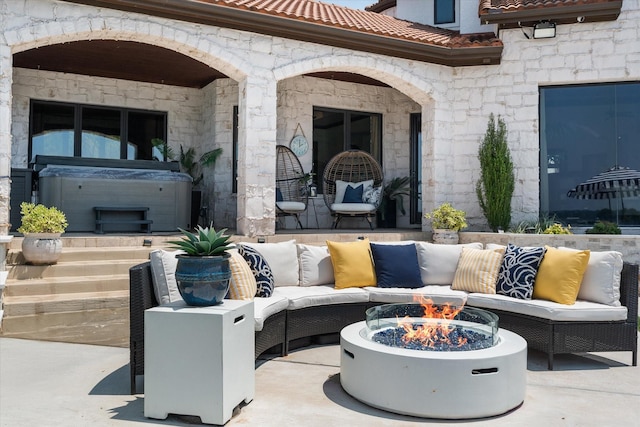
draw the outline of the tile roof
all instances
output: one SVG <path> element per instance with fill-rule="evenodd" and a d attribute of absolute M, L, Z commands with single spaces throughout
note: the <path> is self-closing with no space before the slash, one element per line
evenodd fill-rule
<path fill-rule="evenodd" d="M 622 0 L 479 0 L 479 16 L 488 22 L 504 24 L 510 20 L 514 22 L 528 18 L 532 20 L 541 19 L 549 19 L 564 23 L 576 22 L 575 17 L 580 16 L 590 21 L 615 20 L 619 14 Z"/>
<path fill-rule="evenodd" d="M 501 10 L 506 12 L 524 9 L 539 8 L 546 8 L 582 5 L 612 2 L 612 0 L 480 0 L 480 11 Z"/>
<path fill-rule="evenodd" d="M 382 36 L 402 39 L 415 42 L 447 47 L 502 46 L 501 41 L 491 33 L 462 35 L 458 32 L 402 20 L 380 14 L 312 0 L 200 0 L 207 3 L 285 18 L 298 20 L 321 25 L 334 27 Z"/>

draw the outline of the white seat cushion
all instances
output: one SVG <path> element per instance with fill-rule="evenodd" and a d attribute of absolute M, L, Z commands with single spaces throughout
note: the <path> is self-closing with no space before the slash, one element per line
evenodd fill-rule
<path fill-rule="evenodd" d="M 263 328 L 265 320 L 270 316 L 287 309 L 289 302 L 284 296 L 277 295 L 273 295 L 265 298 L 259 297 L 254 298 L 254 309 L 255 331 L 261 331 Z"/>
<path fill-rule="evenodd" d="M 286 297 L 289 302 L 288 309 L 298 309 L 308 307 L 344 303 L 357 303 L 369 301 L 369 294 L 361 288 L 355 288 L 335 289 L 333 286 L 319 285 L 318 286 L 302 287 L 283 287 L 274 289 L 274 294 L 278 296 Z"/>
<path fill-rule="evenodd" d="M 430 285 L 419 288 L 390 288 L 368 287 L 363 288 L 369 293 L 369 302 L 396 303 L 407 303 L 414 302 L 414 298 L 421 297 L 431 299 L 434 304 L 448 304 L 454 306 L 459 306 L 465 304 L 467 297 L 467 293 L 462 291 L 452 290 L 450 286 L 433 285 Z"/>
<path fill-rule="evenodd" d="M 376 206 L 372 204 L 364 203 L 335 203 L 331 205 L 331 210 L 338 213 L 344 213 L 348 214 L 353 213 L 367 213 L 372 212 L 376 210 Z"/>
<path fill-rule="evenodd" d="M 276 202 L 276 205 L 281 211 L 293 213 L 297 213 L 305 211 L 306 207 L 305 203 L 300 202 L 288 201 L 279 201 L 281 202 Z"/>
<path fill-rule="evenodd" d="M 616 321 L 625 320 L 627 316 L 627 308 L 623 306 L 617 307 L 596 303 L 581 300 L 577 300 L 575 304 L 571 305 L 562 304 L 540 299 L 528 300 L 517 299 L 503 295 L 493 294 L 470 293 L 467 298 L 467 304 L 474 307 L 484 308 L 489 310 L 494 309 L 527 315 L 557 321 Z"/>

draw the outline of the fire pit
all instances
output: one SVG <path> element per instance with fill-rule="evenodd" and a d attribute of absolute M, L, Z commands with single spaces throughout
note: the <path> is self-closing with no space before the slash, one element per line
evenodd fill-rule
<path fill-rule="evenodd" d="M 368 405 L 395 413 L 431 418 L 462 419 L 493 416 L 504 413 L 520 405 L 524 400 L 526 384 L 526 341 L 514 333 L 498 328 L 498 316 L 485 310 L 432 304 L 427 300 L 419 303 L 382 305 L 368 309 L 365 321 L 348 326 L 341 331 L 341 384 L 347 393 Z"/>

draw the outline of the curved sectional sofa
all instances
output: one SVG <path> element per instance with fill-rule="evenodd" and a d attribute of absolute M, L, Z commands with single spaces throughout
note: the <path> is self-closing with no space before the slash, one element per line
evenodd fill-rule
<path fill-rule="evenodd" d="M 577 302 L 569 305 L 535 298 L 526 300 L 504 295 L 458 290 L 447 284 L 435 284 L 455 275 L 463 247 L 482 248 L 482 244 L 452 245 L 436 245 L 424 242 L 396 242 L 416 245 L 422 286 L 412 288 L 371 286 L 336 288 L 333 283 L 324 283 L 333 279 L 330 271 L 332 263 L 336 263 L 326 248 L 297 245 L 293 242 L 285 242 L 289 256 L 276 250 L 274 262 L 299 271 L 297 285 L 281 286 L 275 274 L 275 286 L 270 297 L 254 297 L 255 329 L 255 358 L 270 349 L 283 355 L 287 354 L 292 343 L 302 338 L 319 337 L 337 333 L 345 326 L 363 320 L 367 308 L 386 303 L 412 302 L 416 295 L 430 298 L 435 303 L 463 304 L 488 310 L 499 316 L 499 326 L 512 331 L 525 338 L 530 348 L 548 353 L 548 368 L 553 370 L 553 359 L 556 354 L 588 352 L 632 351 L 632 366 L 637 366 L 638 294 L 638 264 L 622 263 L 622 258 L 612 264 L 588 265 Z M 152 271 L 152 262 L 146 262 L 130 268 L 130 353 L 131 393 L 135 393 L 135 376 L 144 374 L 144 310 L 159 305 L 158 292 Z M 611 276 L 611 281 L 620 283 L 601 283 L 605 296 L 597 289 L 586 290 L 588 280 L 602 279 Z M 292 259 L 291 247 L 295 248 L 296 260 Z M 603 298 L 605 302 L 593 302 Z"/>

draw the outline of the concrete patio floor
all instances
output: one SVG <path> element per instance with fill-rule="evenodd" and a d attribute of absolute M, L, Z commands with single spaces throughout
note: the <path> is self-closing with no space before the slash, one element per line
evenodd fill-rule
<path fill-rule="evenodd" d="M 481 420 L 449 421 L 422 419 L 397 415 L 368 407 L 352 398 L 341 389 L 339 378 L 339 345 L 301 348 L 286 357 L 273 357 L 258 361 L 256 371 L 256 395 L 253 402 L 237 410 L 226 426 L 302 426 L 307 427 L 346 426 L 355 427 L 447 425 L 500 426 L 640 426 L 640 367 L 630 367 L 631 357 L 630 352 L 557 356 L 554 371 L 547 371 L 545 354 L 529 351 L 526 398 L 523 405 L 504 415 Z M 144 394 L 129 395 L 129 349 L 120 348 L 0 338 L 0 427 L 63 426 L 114 426 L 153 425 L 190 426 L 199 423 L 199 418 L 171 415 L 165 420 L 154 420 L 143 417 Z M 455 396 L 451 396 L 451 404 L 455 407 Z M 178 360 L 175 369 L 180 369 Z"/>

